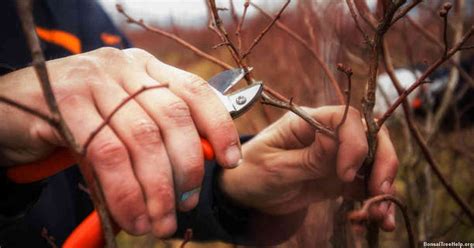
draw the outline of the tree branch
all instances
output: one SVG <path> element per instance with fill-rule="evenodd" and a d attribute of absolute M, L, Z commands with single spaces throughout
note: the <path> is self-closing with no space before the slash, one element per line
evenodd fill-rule
<path fill-rule="evenodd" d="M 32 58 L 32 63 L 41 86 L 43 95 L 51 114 L 51 118 L 60 125 L 56 127 L 62 137 L 74 151 L 76 155 L 81 153 L 81 147 L 76 142 L 72 133 L 66 123 L 61 114 L 51 85 L 45 60 L 40 44 L 39 38 L 36 33 L 32 10 L 32 0 L 23 0 L 21 1 L 16 1 L 17 10 Z M 85 177 L 89 185 L 91 185 L 93 190 L 92 199 L 95 206 L 99 213 L 105 237 L 107 247 L 112 248 L 116 247 L 115 236 L 112 229 L 112 225 L 106 207 L 102 189 L 98 183 L 97 175 L 91 171 L 91 167 L 87 160 L 83 158 L 79 158 L 81 172 Z"/>
<path fill-rule="evenodd" d="M 349 213 L 348 218 L 353 222 L 359 222 L 368 220 L 370 218 L 369 214 L 369 210 L 372 205 L 377 204 L 384 201 L 388 201 L 393 203 L 399 208 L 402 213 L 403 218 L 405 223 L 406 232 L 409 239 L 409 247 L 414 248 L 416 247 L 416 243 L 412 226 L 408 212 L 408 208 L 401 200 L 394 196 L 389 194 L 384 194 L 386 195 L 381 195 L 375 196 L 366 200 L 363 204 L 362 208 L 356 210 Z"/>
<path fill-rule="evenodd" d="M 417 144 L 420 148 L 430 167 L 448 193 L 461 208 L 466 215 L 470 218 L 471 222 L 474 223 L 474 212 L 469 206 L 455 190 L 442 174 L 440 169 L 429 150 L 424 140 L 414 124 L 409 105 L 406 99 L 402 99 L 402 105 L 404 112 L 406 122 L 413 137 Z M 385 41 L 384 44 L 384 64 L 385 64 L 387 73 L 392 81 L 393 84 L 399 95 L 402 95 L 404 91 L 402 86 L 395 74 L 389 51 Z"/>
<path fill-rule="evenodd" d="M 340 122 L 336 128 L 336 132 L 338 132 L 340 128 L 345 123 L 347 116 L 349 110 L 351 97 L 352 81 L 352 77 L 353 73 L 352 68 L 348 67 L 346 67 L 341 63 L 337 64 L 337 69 L 345 74 L 347 78 L 347 89 L 345 93 L 346 95 L 345 109 L 344 110 L 343 116 Z"/>
<path fill-rule="evenodd" d="M 346 4 L 348 7 L 351 15 L 354 21 L 356 27 L 363 37 L 365 42 L 370 45 L 372 46 L 372 43 L 368 35 L 364 29 L 362 27 L 359 21 L 357 13 L 355 11 L 352 0 L 346 0 Z"/>
<path fill-rule="evenodd" d="M 327 65 L 323 61 L 316 50 L 312 49 L 310 44 L 299 35 L 284 24 L 280 21 L 276 19 L 275 25 L 279 28 L 286 33 L 297 42 L 310 52 L 310 54 L 317 62 L 321 67 L 331 83 L 336 93 L 337 98 L 339 103 L 343 104 L 345 99 L 341 89 L 336 78 Z M 252 2 L 250 4 L 266 17 L 266 18 L 271 20 L 273 18 L 270 14 L 265 11 L 260 7 Z"/>
<path fill-rule="evenodd" d="M 51 117 L 46 114 L 40 112 L 40 111 L 30 107 L 17 102 L 8 98 L 1 96 L 0 97 L 0 102 L 2 102 L 13 107 L 35 116 L 43 120 L 48 123 L 52 126 L 56 128 L 58 128 L 60 124 L 57 120 Z"/>
<path fill-rule="evenodd" d="M 237 26 L 235 34 L 237 38 L 239 52 L 240 51 L 242 50 L 242 29 L 246 16 L 248 8 L 250 4 L 250 0 L 245 0 L 243 13 Z"/>
<path fill-rule="evenodd" d="M 443 48 L 443 44 L 439 41 L 437 39 L 434 35 L 434 34 L 425 29 L 418 23 L 411 18 L 412 17 L 407 16 L 406 19 L 422 36 L 433 44 L 436 45 L 441 51 Z M 470 86 L 474 88 L 474 80 L 465 69 L 464 69 L 456 62 L 450 57 L 448 61 L 451 65 L 455 66 L 459 71 L 462 78 L 466 80 L 470 85 Z M 470 47 L 468 46 L 464 46 L 459 48 L 459 50 L 470 49 Z M 474 46 L 471 46 L 471 48 L 474 48 Z"/>
<path fill-rule="evenodd" d="M 285 4 L 282 6 L 277 14 L 272 20 L 262 31 L 255 39 L 248 49 L 243 53 L 241 57 L 243 59 L 250 54 L 252 50 L 260 41 L 271 28 L 276 22 L 280 17 L 290 2 L 290 0 L 287 0 Z"/>
<path fill-rule="evenodd" d="M 118 12 L 127 18 L 127 22 L 138 25 L 146 30 L 151 32 L 168 38 L 174 41 L 195 53 L 197 55 L 204 58 L 225 69 L 229 69 L 233 67 L 232 66 L 199 49 L 188 42 L 177 36 L 173 34 L 157 28 L 146 25 L 142 19 L 139 20 L 135 19 L 126 13 L 122 5 L 117 3 L 116 8 Z"/>
<path fill-rule="evenodd" d="M 378 121 L 378 125 L 381 126 L 402 102 L 409 94 L 419 86 L 424 83 L 428 76 L 435 70 L 443 63 L 458 51 L 461 46 L 470 38 L 474 30 L 474 26 L 471 26 L 469 30 L 455 46 L 449 50 L 446 56 L 443 56 L 434 62 L 415 82 L 398 97 L 392 105 L 384 114 Z"/>

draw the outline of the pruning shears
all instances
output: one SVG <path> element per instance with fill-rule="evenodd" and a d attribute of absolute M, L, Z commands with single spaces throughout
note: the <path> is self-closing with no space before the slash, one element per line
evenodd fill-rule
<path fill-rule="evenodd" d="M 255 83 L 233 92 L 228 92 L 248 73 L 249 69 L 235 68 L 234 69 L 223 71 L 212 77 L 208 81 L 217 97 L 218 97 L 229 113 L 234 119 L 246 112 L 259 98 L 263 89 L 263 83 Z M 65 147 L 57 150 L 47 158 L 40 161 L 16 166 L 7 170 L 7 178 L 13 182 L 21 184 L 30 183 L 42 180 L 55 174 L 71 166 L 77 162 L 74 156 Z M 71 234 L 63 245 L 64 248 L 82 247 L 99 248 L 104 246 L 105 242 L 99 217 L 97 212 L 93 211 Z M 210 160 L 214 159 L 214 152 L 210 143 L 205 139 L 201 137 L 201 143 L 205 159 Z"/>

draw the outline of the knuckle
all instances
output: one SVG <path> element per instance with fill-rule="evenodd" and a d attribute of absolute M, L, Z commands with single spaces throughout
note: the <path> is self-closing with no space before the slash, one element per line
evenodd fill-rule
<path fill-rule="evenodd" d="M 184 168 L 183 169 L 184 178 L 185 178 L 183 181 L 185 185 L 182 186 L 186 188 L 187 189 L 192 189 L 199 185 L 200 185 L 201 182 L 204 174 L 204 168 L 202 159 L 191 159 L 191 162 Z"/>
<path fill-rule="evenodd" d="M 106 56 L 106 58 L 113 57 L 119 57 L 124 56 L 124 52 L 122 50 L 112 47 L 103 47 L 98 49 L 95 51 L 99 54 Z"/>
<path fill-rule="evenodd" d="M 211 91 L 209 84 L 199 76 L 190 73 L 185 76 L 185 89 L 189 91 L 191 94 L 196 95 L 208 95 Z"/>
<path fill-rule="evenodd" d="M 148 209 L 149 213 L 152 220 L 158 220 L 164 216 L 174 211 L 175 197 L 174 190 L 171 183 L 169 179 L 165 179 L 164 177 L 160 177 L 160 179 L 155 179 L 151 185 L 152 187 L 148 191 L 146 195 L 153 196 L 157 201 L 150 199 L 150 201 L 154 201 L 154 207 Z"/>
<path fill-rule="evenodd" d="M 101 167 L 105 169 L 113 168 L 118 165 L 128 161 L 128 156 L 127 149 L 121 143 L 112 141 L 99 141 L 92 144 L 90 148 L 90 157 L 95 166 Z"/>
<path fill-rule="evenodd" d="M 223 117 L 222 120 L 213 122 L 212 130 L 215 130 L 220 135 L 222 135 L 222 137 L 237 138 L 235 131 L 235 125 L 232 119 L 229 118 L 231 117 Z"/>
<path fill-rule="evenodd" d="M 142 196 L 142 193 L 138 188 L 129 186 L 122 186 L 115 191 L 115 193 L 112 198 L 113 203 L 118 204 L 116 205 L 120 207 L 123 206 L 129 206 L 137 203 Z"/>
<path fill-rule="evenodd" d="M 174 125 L 179 127 L 192 125 L 193 121 L 191 115 L 190 110 L 188 106 L 184 101 L 176 99 L 171 102 L 166 106 L 168 107 L 163 108 L 163 113 L 167 119 L 170 119 L 173 123 Z"/>
<path fill-rule="evenodd" d="M 237 133 L 234 122 L 229 118 L 224 119 L 226 120 L 216 121 L 212 122 L 211 126 L 211 129 L 219 139 L 220 140 L 228 146 L 235 145 L 239 143 Z"/>
<path fill-rule="evenodd" d="M 131 127 L 131 133 L 133 138 L 135 142 L 142 146 L 141 148 L 152 146 L 155 147 L 161 144 L 161 140 L 160 131 L 157 125 L 153 121 L 145 119 L 141 119 L 134 122 Z"/>
<path fill-rule="evenodd" d="M 170 203 L 174 202 L 174 190 L 170 183 L 168 183 L 162 182 L 165 180 L 161 180 L 156 186 L 153 190 L 153 195 L 159 196 L 161 202 L 162 201 L 163 203 L 165 212 L 172 209 L 172 205 Z M 166 205 L 169 204 L 169 206 Z"/>
<path fill-rule="evenodd" d="M 124 52 L 133 56 L 133 57 L 140 58 L 149 58 L 154 56 L 145 50 L 138 48 L 127 48 L 129 49 L 124 49 L 123 52 Z"/>
<path fill-rule="evenodd" d="M 96 55 L 101 58 L 103 62 L 107 63 L 122 64 L 128 64 L 130 61 L 130 56 L 122 50 L 112 47 L 104 47 L 97 49 L 95 52 Z"/>
<path fill-rule="evenodd" d="M 89 100 L 85 97 L 79 94 L 71 94 L 60 98 L 58 98 L 58 105 L 62 106 L 66 106 L 69 108 L 73 109 L 77 109 L 81 107 L 84 103 L 85 102 Z"/>
<path fill-rule="evenodd" d="M 99 60 L 95 57 L 84 54 L 83 54 L 76 56 L 75 64 L 71 67 L 74 72 L 74 77 L 86 75 L 90 75 L 94 76 L 96 75 L 100 75 L 102 70 L 100 64 Z"/>

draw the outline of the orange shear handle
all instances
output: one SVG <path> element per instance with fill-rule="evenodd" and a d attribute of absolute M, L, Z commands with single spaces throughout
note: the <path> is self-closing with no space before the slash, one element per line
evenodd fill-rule
<path fill-rule="evenodd" d="M 7 170 L 7 177 L 13 182 L 21 184 L 30 183 L 44 179 L 57 173 L 73 165 L 76 161 L 73 154 L 66 148 L 60 148 L 47 158 L 42 160 L 27 164 L 19 165 L 11 168 Z M 94 248 L 101 248 L 105 246 L 105 241 L 99 216 L 97 212 L 93 211 L 71 234 L 64 243 L 63 248 L 70 248 L 83 247 Z M 211 144 L 205 139 L 201 137 L 201 143 L 205 159 L 210 160 L 214 159 L 215 155 Z M 119 232 L 120 228 L 115 228 L 115 234 Z"/>
<path fill-rule="evenodd" d="M 36 182 L 56 174 L 61 171 L 68 168 L 77 162 L 73 154 L 66 148 L 59 148 L 48 157 L 42 160 L 37 161 L 30 163 L 15 166 L 7 170 L 6 174 L 8 179 L 15 183 L 22 184 Z M 203 151 L 204 156 L 206 160 L 210 160 L 214 159 L 215 154 L 211 145 L 205 138 L 201 138 L 201 143 Z"/>

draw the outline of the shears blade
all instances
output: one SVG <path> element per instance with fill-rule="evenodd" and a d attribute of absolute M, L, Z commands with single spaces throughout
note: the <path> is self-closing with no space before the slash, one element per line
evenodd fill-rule
<path fill-rule="evenodd" d="M 224 94 L 228 91 L 240 81 L 251 69 L 247 70 L 240 68 L 234 68 L 236 69 L 227 70 L 220 73 L 208 80 L 208 82 L 212 87 L 215 93 L 230 114 L 232 118 L 236 118 L 248 110 L 260 96 L 263 90 L 263 85 L 261 82 L 250 85 L 229 94 Z"/>
<path fill-rule="evenodd" d="M 227 70 L 219 73 L 208 80 L 208 83 L 215 89 L 221 93 L 224 94 L 229 90 L 243 78 L 246 74 L 252 70 L 252 68 L 247 68 L 249 69 L 245 70 L 242 68 L 235 68 L 233 69 Z"/>

